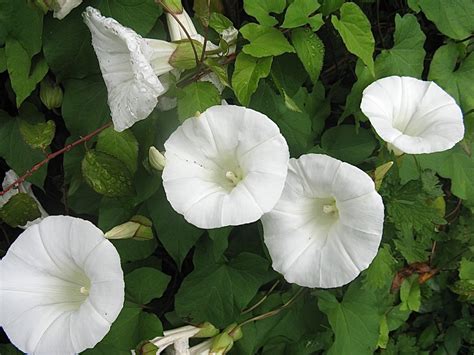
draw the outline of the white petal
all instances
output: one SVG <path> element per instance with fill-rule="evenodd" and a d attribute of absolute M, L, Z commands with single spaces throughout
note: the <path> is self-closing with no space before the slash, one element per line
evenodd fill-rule
<path fill-rule="evenodd" d="M 53 17 L 58 19 L 61 20 L 71 12 L 71 11 L 82 3 L 82 0 L 53 0 L 51 5 L 54 10 Z"/>
<path fill-rule="evenodd" d="M 135 122 L 145 119 L 152 111 L 157 104 L 157 97 L 164 93 L 165 89 L 156 75 L 152 63 L 156 65 L 158 74 L 162 74 L 166 68 L 164 62 L 168 60 L 174 49 L 173 45 L 163 41 L 153 40 L 145 40 L 132 30 L 121 25 L 112 18 L 103 17 L 98 10 L 89 6 L 83 14 L 84 20 L 92 33 L 92 43 L 98 59 L 101 70 L 108 92 L 108 101 L 111 111 L 115 129 L 120 132 L 132 126 Z M 171 66 L 166 67 L 171 70 Z"/>
<path fill-rule="evenodd" d="M 362 112 L 366 115 L 377 132 L 384 140 L 401 152 L 412 154 L 431 153 L 450 149 L 463 138 L 464 130 L 462 112 L 455 100 L 434 82 L 424 81 L 409 77 L 401 77 L 393 76 L 377 80 L 364 90 L 361 105 Z"/>
<path fill-rule="evenodd" d="M 166 12 L 166 17 L 168 28 L 170 33 L 171 41 L 178 41 L 188 39 L 186 33 L 180 25 L 172 15 Z M 196 29 L 191 19 L 185 10 L 179 14 L 174 14 L 179 21 L 185 28 L 189 35 L 193 38 L 198 34 Z"/>
<path fill-rule="evenodd" d="M 266 116 L 255 111 L 241 107 L 226 105 L 209 108 L 197 118 L 189 118 L 172 134 L 165 144 L 167 162 L 163 172 L 163 183 L 167 197 L 174 209 L 183 215 L 191 223 L 202 228 L 216 228 L 228 225 L 237 225 L 257 221 L 262 214 L 271 210 L 281 194 L 286 176 L 289 153 L 287 145 L 277 126 Z M 232 172 L 242 178 L 238 184 L 233 184 L 226 176 L 226 172 Z"/>
<path fill-rule="evenodd" d="M 118 253 L 110 242 L 105 239 L 101 231 L 91 223 L 82 219 L 65 216 L 50 216 L 24 231 L 13 243 L 0 263 L 0 289 L 2 306 L 0 308 L 0 323 L 13 344 L 24 352 L 48 354 L 68 354 L 77 353 L 94 346 L 104 337 L 123 306 L 124 296 L 124 283 Z"/>
<path fill-rule="evenodd" d="M 375 190 L 375 186 L 369 176 L 355 167 L 324 155 L 309 154 L 290 160 L 287 180 L 281 197 L 273 210 L 262 217 L 265 242 L 273 262 L 273 268 L 284 275 L 286 280 L 303 286 L 328 288 L 341 286 L 353 280 L 362 270 L 366 269 L 377 253 L 382 234 L 384 210 L 382 199 Z M 334 212 L 330 212 L 332 208 L 338 209 Z"/>

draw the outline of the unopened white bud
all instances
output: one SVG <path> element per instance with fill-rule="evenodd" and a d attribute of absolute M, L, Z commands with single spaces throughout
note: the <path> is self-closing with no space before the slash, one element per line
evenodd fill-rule
<path fill-rule="evenodd" d="M 158 149 L 153 146 L 152 145 L 149 149 L 149 161 L 151 166 L 155 169 L 161 171 L 163 170 L 166 162 L 166 159 L 162 153 L 158 151 Z"/>

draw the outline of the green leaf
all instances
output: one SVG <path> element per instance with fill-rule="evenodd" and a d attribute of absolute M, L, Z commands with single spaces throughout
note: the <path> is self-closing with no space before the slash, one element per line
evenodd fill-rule
<path fill-rule="evenodd" d="M 142 35 L 146 35 L 153 27 L 156 21 L 162 12 L 162 7 L 157 5 L 153 0 L 143 0 L 139 1 L 135 0 L 95 0 L 90 3 L 90 5 L 100 10 L 103 16 L 111 17 L 124 26 L 132 28 L 133 30 Z"/>
<path fill-rule="evenodd" d="M 471 0 L 452 0 L 448 2 L 441 0 L 419 0 L 418 4 L 428 19 L 435 23 L 440 32 L 454 39 L 461 40 L 468 38 L 474 31 L 474 23 L 472 20 L 474 17 L 474 2 Z"/>
<path fill-rule="evenodd" d="M 1 219 L 10 226 L 15 228 L 19 226 L 23 226 L 27 224 L 27 222 L 35 220 L 41 216 L 37 203 L 34 198 L 29 195 L 25 193 L 17 193 L 10 198 L 7 203 L 0 208 L 0 219 Z"/>
<path fill-rule="evenodd" d="M 158 270 L 150 267 L 143 267 L 134 270 L 125 276 L 126 292 L 127 299 L 136 303 L 144 305 L 148 304 L 152 299 L 161 297 L 165 291 L 171 278 L 170 276 L 165 274 Z"/>
<path fill-rule="evenodd" d="M 24 141 L 20 131 L 19 125 L 22 118 L 12 118 L 3 111 L 0 110 L 0 155 L 7 161 L 8 165 L 20 175 L 21 175 L 36 164 L 45 158 L 44 153 L 37 149 L 33 149 Z M 42 187 L 47 171 L 47 163 L 27 179 L 27 180 L 40 187 Z"/>
<path fill-rule="evenodd" d="M 325 131 L 321 139 L 321 147 L 331 156 L 355 165 L 360 163 L 367 159 L 372 153 L 376 147 L 377 142 L 370 130 L 359 128 L 358 133 L 355 126 L 349 125 L 341 125 L 329 129 Z"/>
<path fill-rule="evenodd" d="M 265 114 L 273 120 L 279 127 L 283 135 L 287 140 L 290 150 L 292 156 L 298 156 L 308 151 L 312 144 L 313 134 L 311 130 L 311 120 L 309 116 L 306 112 L 296 112 L 289 109 L 285 103 L 284 99 L 276 94 L 266 83 L 262 83 L 253 98 L 250 107 Z"/>
<path fill-rule="evenodd" d="M 91 150 L 86 153 L 82 163 L 82 173 L 87 183 L 98 193 L 110 197 L 129 196 L 133 194 L 132 176 L 126 165 L 116 158 L 110 155 L 97 151 Z"/>
<path fill-rule="evenodd" d="M 0 73 L 2 73 L 7 70 L 7 66 L 6 57 L 5 48 L 3 47 L 4 48 L 0 48 Z"/>
<path fill-rule="evenodd" d="M 339 302 L 334 295 L 327 291 L 318 292 L 318 303 L 320 310 L 328 316 L 329 323 L 335 335 L 334 343 L 329 350 L 328 354 L 332 355 L 341 354 L 372 354 L 376 348 L 378 340 L 379 328 L 382 315 L 378 307 L 378 300 L 371 291 L 359 288 L 356 284 L 351 284 L 345 294 L 343 300 Z"/>
<path fill-rule="evenodd" d="M 466 260 L 468 259 L 463 258 L 461 261 L 459 269 L 459 276 L 461 280 L 473 280 L 474 282 L 474 261 Z"/>
<path fill-rule="evenodd" d="M 409 278 L 406 278 L 403 282 L 400 289 L 400 298 L 402 303 L 399 310 L 404 310 L 419 311 L 421 304 L 421 295 L 420 286 L 418 280 L 418 275 L 413 275 Z"/>
<path fill-rule="evenodd" d="M 273 26 L 277 24 L 277 20 L 273 17 L 268 14 L 273 13 L 279 14 L 283 12 L 286 7 L 286 0 L 244 0 L 244 9 L 247 14 L 256 18 L 260 24 L 267 26 Z"/>
<path fill-rule="evenodd" d="M 130 302 L 125 302 L 124 307 L 117 318 L 112 325 L 110 330 L 102 341 L 92 349 L 87 350 L 80 354 L 87 355 L 104 355 L 108 354 L 121 355 L 130 354 L 130 349 L 135 349 L 136 345 L 143 340 L 153 339 L 157 336 L 162 335 L 163 329 L 161 322 L 157 316 L 151 313 L 143 312 L 141 306 Z"/>
<path fill-rule="evenodd" d="M 392 256 L 389 244 L 384 244 L 379 250 L 376 256 L 370 265 L 365 274 L 365 286 L 371 289 L 388 289 L 391 283 L 395 273 L 395 268 L 397 264 L 396 259 Z"/>
<path fill-rule="evenodd" d="M 126 165 L 129 171 L 133 174 L 137 171 L 138 147 L 138 142 L 131 130 L 126 130 L 122 132 L 118 132 L 113 129 L 113 127 L 109 127 L 103 131 L 98 135 L 98 139 L 96 147 L 96 150 L 110 155 L 116 158 Z"/>
<path fill-rule="evenodd" d="M 101 75 L 87 77 L 81 80 L 75 79 L 71 79 L 64 82 L 64 95 L 62 107 L 62 113 L 64 120 L 69 132 L 75 136 L 84 136 L 110 121 L 110 110 L 107 104 L 107 91 Z"/>
<path fill-rule="evenodd" d="M 20 44 L 27 53 L 30 59 L 36 54 L 40 52 L 42 44 L 42 36 L 43 14 L 33 6 L 30 6 L 29 2 L 24 0 L 15 1 L 5 0 L 0 0 L 0 7 L 2 10 L 0 16 L 0 42 L 2 43 L 6 40 L 14 40 L 20 43 Z"/>
<path fill-rule="evenodd" d="M 318 78 L 322 68 L 324 60 L 324 56 L 325 50 L 324 45 L 318 36 L 308 28 L 299 28 L 291 31 L 291 37 L 292 43 L 301 62 L 305 68 L 312 82 L 315 82 Z"/>
<path fill-rule="evenodd" d="M 270 73 L 273 57 L 257 58 L 253 57 L 242 52 L 237 55 L 234 71 L 232 77 L 232 86 L 237 97 L 241 104 L 245 106 L 249 104 L 251 96 L 257 89 L 260 79 L 267 77 Z"/>
<path fill-rule="evenodd" d="M 363 12 L 358 5 L 352 2 L 344 3 L 340 9 L 340 20 L 334 15 L 331 16 L 332 23 L 341 36 L 344 43 L 349 52 L 359 57 L 365 64 L 368 68 L 370 72 L 374 75 L 374 65 L 373 54 L 375 45 L 375 41 L 371 29 L 371 25 L 365 14 Z"/>
<path fill-rule="evenodd" d="M 178 315 L 184 319 L 190 319 L 193 324 L 205 321 L 209 321 L 217 327 L 222 328 L 236 320 L 242 310 L 256 294 L 259 287 L 268 280 L 268 261 L 256 255 L 248 253 L 242 253 L 227 264 L 210 264 L 195 270 L 188 275 L 183 282 L 176 296 L 175 305 Z"/>
<path fill-rule="evenodd" d="M 233 25 L 232 21 L 228 19 L 228 18 L 221 14 L 216 12 L 212 12 L 209 21 L 209 26 L 217 32 L 220 33 L 227 29 Z"/>
<path fill-rule="evenodd" d="M 441 176 L 445 178 L 451 179 L 451 191 L 460 198 L 465 199 L 470 201 L 474 201 L 474 179 L 471 177 L 474 176 L 474 154 L 469 155 L 458 145 L 450 150 L 444 152 L 420 155 L 416 157 L 423 169 L 430 169 L 436 172 Z M 471 152 L 474 151 L 474 142 L 471 145 Z"/>
<path fill-rule="evenodd" d="M 147 200 L 147 206 L 155 229 L 159 239 L 167 251 L 173 257 L 179 268 L 189 251 L 194 245 L 202 234 L 202 230 L 186 222 L 182 216 L 174 211 L 166 198 L 164 190 L 161 186 L 157 193 Z M 158 177 L 157 184 L 160 184 Z"/>
<path fill-rule="evenodd" d="M 408 14 L 402 17 L 398 13 L 395 17 L 395 23 L 394 44 L 392 48 L 387 50 L 382 50 L 381 54 L 377 57 L 375 64 L 375 70 L 378 77 L 394 75 L 405 76 L 409 76 L 421 78 L 424 66 L 425 51 L 423 47 L 426 37 L 421 29 L 416 17 L 414 15 Z"/>
<path fill-rule="evenodd" d="M 294 0 L 288 7 L 286 12 L 284 21 L 281 27 L 286 28 L 293 28 L 302 26 L 308 23 L 310 15 L 314 13 L 321 5 L 316 1 L 310 0 Z"/>
<path fill-rule="evenodd" d="M 436 82 L 451 95 L 452 95 L 465 113 L 474 109 L 474 88 L 472 84 L 474 81 L 474 54 L 470 54 L 459 63 L 460 52 L 456 44 L 450 43 L 439 48 L 435 53 L 431 63 L 428 78 Z"/>
<path fill-rule="evenodd" d="M 387 210 L 390 221 L 394 223 L 398 230 L 407 230 L 412 228 L 416 231 L 420 231 L 425 230 L 432 231 L 436 224 L 445 224 L 444 219 L 440 217 L 438 211 L 427 203 L 428 196 L 423 191 L 421 181 L 410 181 L 406 184 L 402 186 L 398 186 L 387 200 L 386 205 Z"/>
<path fill-rule="evenodd" d="M 83 24 L 82 13 L 83 7 L 80 7 L 61 20 L 55 19 L 51 16 L 45 17 L 44 27 L 43 52 L 49 67 L 60 80 L 71 78 L 82 78 L 88 75 L 100 72 L 97 59 L 91 43 L 91 35 L 88 27 Z"/>
<path fill-rule="evenodd" d="M 194 117 L 197 112 L 203 112 L 208 108 L 215 105 L 220 105 L 221 99 L 219 92 L 213 84 L 209 82 L 198 81 L 187 86 L 178 92 L 178 115 L 181 122 L 184 122 L 187 118 Z"/>
<path fill-rule="evenodd" d="M 327 16 L 332 13 L 338 10 L 342 6 L 345 1 L 346 0 L 322 0 L 321 3 L 321 11 L 324 16 Z"/>
<path fill-rule="evenodd" d="M 254 23 L 249 23 L 242 27 L 240 31 L 244 38 L 248 40 L 250 43 L 243 46 L 243 52 L 249 55 L 259 58 L 271 56 L 277 56 L 289 52 L 294 52 L 294 49 L 282 33 L 275 28 L 256 24 Z"/>
<path fill-rule="evenodd" d="M 54 121 L 50 120 L 45 122 L 34 123 L 30 123 L 25 120 L 19 120 L 19 126 L 20 132 L 25 142 L 33 149 L 37 148 L 44 149 L 51 144 L 52 139 L 54 138 L 55 132 L 56 127 Z"/>
<path fill-rule="evenodd" d="M 36 87 L 37 83 L 41 81 L 48 71 L 48 67 L 46 61 L 41 57 L 36 61 L 32 61 L 30 55 L 20 42 L 14 39 L 8 38 L 6 42 L 5 48 L 7 67 L 13 89 L 16 95 L 16 103 L 18 108 L 22 103 L 33 91 Z"/>

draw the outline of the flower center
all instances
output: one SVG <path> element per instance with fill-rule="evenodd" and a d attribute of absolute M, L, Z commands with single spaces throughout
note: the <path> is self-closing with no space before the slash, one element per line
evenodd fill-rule
<path fill-rule="evenodd" d="M 335 205 L 335 200 L 334 203 L 330 204 L 327 204 L 323 205 L 323 212 L 327 214 L 333 214 L 337 212 L 338 211 L 336 206 Z"/>
<path fill-rule="evenodd" d="M 235 187 L 242 179 L 242 177 L 241 177 L 232 171 L 227 171 L 225 174 L 226 179 L 232 183 Z"/>
<path fill-rule="evenodd" d="M 86 296 L 90 295 L 89 294 L 89 288 L 83 286 L 83 287 L 80 288 L 80 293 Z"/>

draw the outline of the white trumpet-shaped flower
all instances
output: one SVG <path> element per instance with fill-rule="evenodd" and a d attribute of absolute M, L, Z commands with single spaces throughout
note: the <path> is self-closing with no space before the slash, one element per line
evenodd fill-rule
<path fill-rule="evenodd" d="M 168 200 L 176 211 L 184 216 L 187 221 L 201 228 L 217 228 L 230 225 L 238 225 L 253 222 L 272 209 L 280 197 L 285 181 L 289 156 L 288 146 L 277 125 L 266 116 L 253 110 L 242 107 L 229 105 L 211 107 L 197 117 L 188 118 L 169 138 L 165 144 L 166 164 L 163 171 L 163 183 Z"/>
<path fill-rule="evenodd" d="M 61 20 L 66 16 L 75 8 L 81 4 L 83 0 L 51 0 L 51 2 L 49 2 L 49 7 L 54 11 L 53 13 L 53 17 L 58 19 Z"/>
<path fill-rule="evenodd" d="M 124 284 L 119 255 L 111 243 L 104 238 L 102 231 L 89 222 L 81 219 L 67 216 L 51 216 L 25 230 L 10 247 L 5 256 L 0 262 L 0 324 L 13 344 L 22 351 L 31 354 L 75 354 L 95 346 L 108 332 L 112 323 L 117 317 L 123 305 L 124 299 Z"/>
<path fill-rule="evenodd" d="M 92 33 L 92 42 L 108 92 L 108 101 L 111 111 L 114 127 L 118 132 L 130 127 L 136 122 L 146 118 L 152 111 L 158 103 L 158 97 L 167 90 L 157 77 L 174 69 L 168 62 L 178 45 L 164 41 L 143 38 L 132 30 L 123 26 L 113 19 L 102 16 L 98 10 L 89 6 L 83 14 L 84 20 Z"/>
<path fill-rule="evenodd" d="M 398 155 L 402 153 L 415 154 L 432 153 L 450 149 L 463 138 L 464 130 L 462 111 L 453 98 L 434 82 L 424 81 L 409 77 L 390 76 L 376 81 L 364 90 L 361 105 L 361 110 L 369 119 L 372 125 L 380 137 L 387 142 L 389 147 Z"/>
<path fill-rule="evenodd" d="M 382 200 L 369 176 L 358 168 L 325 155 L 308 154 L 296 159 L 290 159 L 288 175 L 282 197 L 272 211 L 262 217 L 264 232 L 264 240 L 273 262 L 273 268 L 284 275 L 285 279 L 289 282 L 308 287 L 332 288 L 341 286 L 353 280 L 363 270 L 367 268 L 377 253 L 382 234 L 384 215 L 384 208 Z"/>
<path fill-rule="evenodd" d="M 30 182 L 24 181 L 16 188 L 10 190 L 0 197 L 0 208 L 4 205 L 15 195 L 19 193 L 26 193 L 36 201 L 38 209 L 42 215 L 40 217 L 32 221 L 27 222 L 26 225 L 19 227 L 25 229 L 33 224 L 38 223 L 43 219 L 48 216 L 48 214 L 43 207 L 34 194 Z M 2 185 L 3 189 L 5 189 L 19 179 L 19 177 L 14 170 L 10 170 L 6 172 Z"/>

